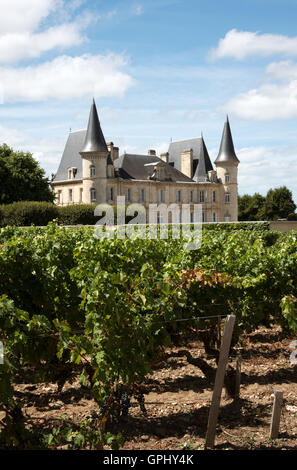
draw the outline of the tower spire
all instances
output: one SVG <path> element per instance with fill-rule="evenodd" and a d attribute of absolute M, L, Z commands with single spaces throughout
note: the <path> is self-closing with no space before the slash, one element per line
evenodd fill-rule
<path fill-rule="evenodd" d="M 198 161 L 198 163 L 193 177 L 194 181 L 206 181 L 208 172 L 213 170 L 212 164 L 206 147 L 202 133 L 201 132 L 200 143 Z"/>
<path fill-rule="evenodd" d="M 96 106 L 94 98 L 92 103 L 89 117 L 88 126 L 82 152 L 94 152 L 99 151 L 104 152 L 108 152 L 107 146 L 101 128 L 99 120 Z"/>
<path fill-rule="evenodd" d="M 215 163 L 222 162 L 235 162 L 239 163 L 239 161 L 236 155 L 234 148 L 232 136 L 229 121 L 228 116 L 227 114 L 222 136 L 220 148 L 219 153 L 215 161 Z"/>

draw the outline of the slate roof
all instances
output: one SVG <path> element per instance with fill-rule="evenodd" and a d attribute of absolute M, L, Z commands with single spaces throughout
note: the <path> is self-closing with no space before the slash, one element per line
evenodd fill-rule
<path fill-rule="evenodd" d="M 198 162 L 194 171 L 193 169 L 193 177 L 194 181 L 198 182 L 202 182 L 208 180 L 208 171 L 212 171 L 213 167 L 203 138 L 202 136 L 200 139 L 200 146 L 198 156 Z M 194 167 L 194 162 L 197 160 L 193 160 L 193 165 Z"/>
<path fill-rule="evenodd" d="M 193 153 L 193 170 L 192 168 L 194 182 L 205 181 L 207 178 L 207 172 L 213 170 L 213 167 L 209 157 L 208 153 L 203 137 L 200 137 L 181 141 L 173 142 L 170 144 L 168 152 L 169 154 L 169 163 L 174 164 L 175 169 L 181 170 L 181 153 L 186 150 L 192 149 Z"/>
<path fill-rule="evenodd" d="M 80 131 L 70 132 L 69 134 L 63 154 L 55 177 L 53 182 L 68 180 L 68 168 L 73 167 L 77 167 L 77 173 L 75 179 L 82 179 L 82 158 L 79 153 L 83 147 L 87 131 L 85 130 L 78 130 Z"/>
<path fill-rule="evenodd" d="M 154 165 L 150 165 L 144 166 L 151 163 L 161 163 L 165 168 L 165 178 L 171 181 L 193 182 L 193 180 L 180 172 L 169 164 L 164 162 L 163 160 L 156 156 L 148 155 L 124 154 L 114 161 L 114 167 L 118 170 L 118 174 L 121 178 L 125 179 L 148 180 L 153 173 Z"/>
<path fill-rule="evenodd" d="M 81 150 L 83 152 L 94 152 L 98 151 L 103 152 L 108 152 L 108 151 L 104 136 L 102 132 L 98 116 L 96 105 L 94 99 L 91 108 L 89 117 L 88 126 L 85 139 L 84 144 Z"/>
<path fill-rule="evenodd" d="M 239 159 L 237 157 L 235 153 L 232 136 L 229 121 L 228 116 L 227 116 L 223 131 L 221 143 L 219 152 L 218 156 L 215 161 L 215 163 L 222 162 L 229 162 L 233 161 L 239 163 Z"/>

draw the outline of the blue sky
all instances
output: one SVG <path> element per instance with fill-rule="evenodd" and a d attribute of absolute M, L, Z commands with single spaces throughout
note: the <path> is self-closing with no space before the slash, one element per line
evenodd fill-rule
<path fill-rule="evenodd" d="M 0 20 L 0 143 L 4 142 L 16 149 L 31 151 L 49 175 L 57 169 L 69 131 L 86 128 L 92 98 L 95 97 L 103 131 L 107 139 L 120 147 L 120 152 L 146 153 L 149 148 L 155 148 L 159 152 L 166 151 L 170 141 L 196 137 L 202 132 L 212 160 L 217 156 L 226 113 L 228 113 L 235 146 L 239 159 L 239 194 L 265 193 L 271 187 L 286 185 L 291 189 L 297 204 L 297 34 L 296 30 L 297 0 L 210 0 L 206 1 L 194 0 L 0 0 L 2 14 Z"/>

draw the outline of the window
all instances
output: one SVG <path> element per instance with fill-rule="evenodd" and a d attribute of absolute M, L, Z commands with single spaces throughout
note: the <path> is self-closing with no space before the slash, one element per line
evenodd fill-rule
<path fill-rule="evenodd" d="M 213 222 L 216 222 L 217 220 L 217 216 L 215 212 L 213 214 L 212 220 L 213 218 Z"/>
<path fill-rule="evenodd" d="M 164 193 L 164 189 L 163 191 L 162 189 L 158 191 L 158 202 L 162 202 L 162 204 L 165 200 Z"/>
<path fill-rule="evenodd" d="M 112 201 L 114 200 L 114 191 L 113 187 L 110 187 L 108 191 L 110 192 L 108 192 L 109 198 L 109 200 Z"/>
<path fill-rule="evenodd" d="M 114 177 L 113 176 L 113 168 L 112 166 L 108 166 L 107 172 L 107 176 L 110 178 Z"/>
<path fill-rule="evenodd" d="M 145 191 L 144 189 L 140 189 L 139 194 L 139 200 L 140 202 L 144 202 L 145 200 Z"/>
<path fill-rule="evenodd" d="M 229 183 L 230 181 L 230 177 L 229 173 L 226 173 L 225 176 L 225 183 Z"/>
<path fill-rule="evenodd" d="M 190 191 L 189 196 L 189 202 L 193 203 L 194 201 L 194 191 Z"/>
<path fill-rule="evenodd" d="M 224 218 L 225 222 L 230 222 L 231 218 L 229 215 L 226 215 Z"/>
<path fill-rule="evenodd" d="M 71 175 L 73 175 L 72 170 L 72 168 L 68 168 L 68 179 L 72 179 L 73 176 Z"/>
<path fill-rule="evenodd" d="M 204 203 L 205 198 L 204 191 L 200 191 L 199 195 L 199 199 L 200 203 Z"/>
<path fill-rule="evenodd" d="M 58 193 L 58 204 L 62 204 L 62 190 L 59 190 Z"/>
<path fill-rule="evenodd" d="M 72 189 L 69 189 L 68 198 L 69 202 L 72 202 L 73 197 L 73 193 Z"/>
<path fill-rule="evenodd" d="M 194 214 L 192 211 L 190 214 L 190 223 L 194 223 Z"/>
<path fill-rule="evenodd" d="M 80 191 L 79 202 L 82 202 L 83 198 L 83 188 L 80 188 Z"/>
<path fill-rule="evenodd" d="M 157 174 L 156 175 L 158 180 L 162 180 L 162 170 L 161 169 L 157 169 Z"/>
<path fill-rule="evenodd" d="M 157 224 L 162 224 L 163 222 L 163 213 L 162 215 L 159 211 L 157 214 Z"/>
<path fill-rule="evenodd" d="M 181 202 L 182 201 L 181 190 L 178 190 L 176 194 L 176 200 L 177 202 Z"/>
<path fill-rule="evenodd" d="M 94 177 L 95 175 L 95 165 L 91 165 L 90 168 L 90 177 Z"/>
<path fill-rule="evenodd" d="M 226 205 L 228 203 L 230 203 L 230 193 L 225 193 L 225 201 Z"/>
<path fill-rule="evenodd" d="M 96 201 L 96 192 L 95 188 L 91 188 L 90 193 L 91 202 L 94 201 Z"/>
<path fill-rule="evenodd" d="M 216 191 L 213 191 L 212 194 L 212 202 L 215 203 L 216 201 Z"/>
<path fill-rule="evenodd" d="M 202 212 L 202 222 L 206 222 L 206 216 L 205 212 Z"/>
<path fill-rule="evenodd" d="M 129 203 L 131 200 L 131 189 L 127 188 L 129 189 L 126 189 L 126 199 Z"/>

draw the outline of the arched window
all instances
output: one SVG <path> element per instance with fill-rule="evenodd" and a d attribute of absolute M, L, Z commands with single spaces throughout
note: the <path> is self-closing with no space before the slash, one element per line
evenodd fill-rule
<path fill-rule="evenodd" d="M 91 165 L 90 168 L 90 177 L 94 177 L 95 175 L 95 165 Z"/>
<path fill-rule="evenodd" d="M 90 196 L 91 202 L 97 201 L 96 200 L 96 192 L 95 188 L 91 188 L 90 192 Z"/>

